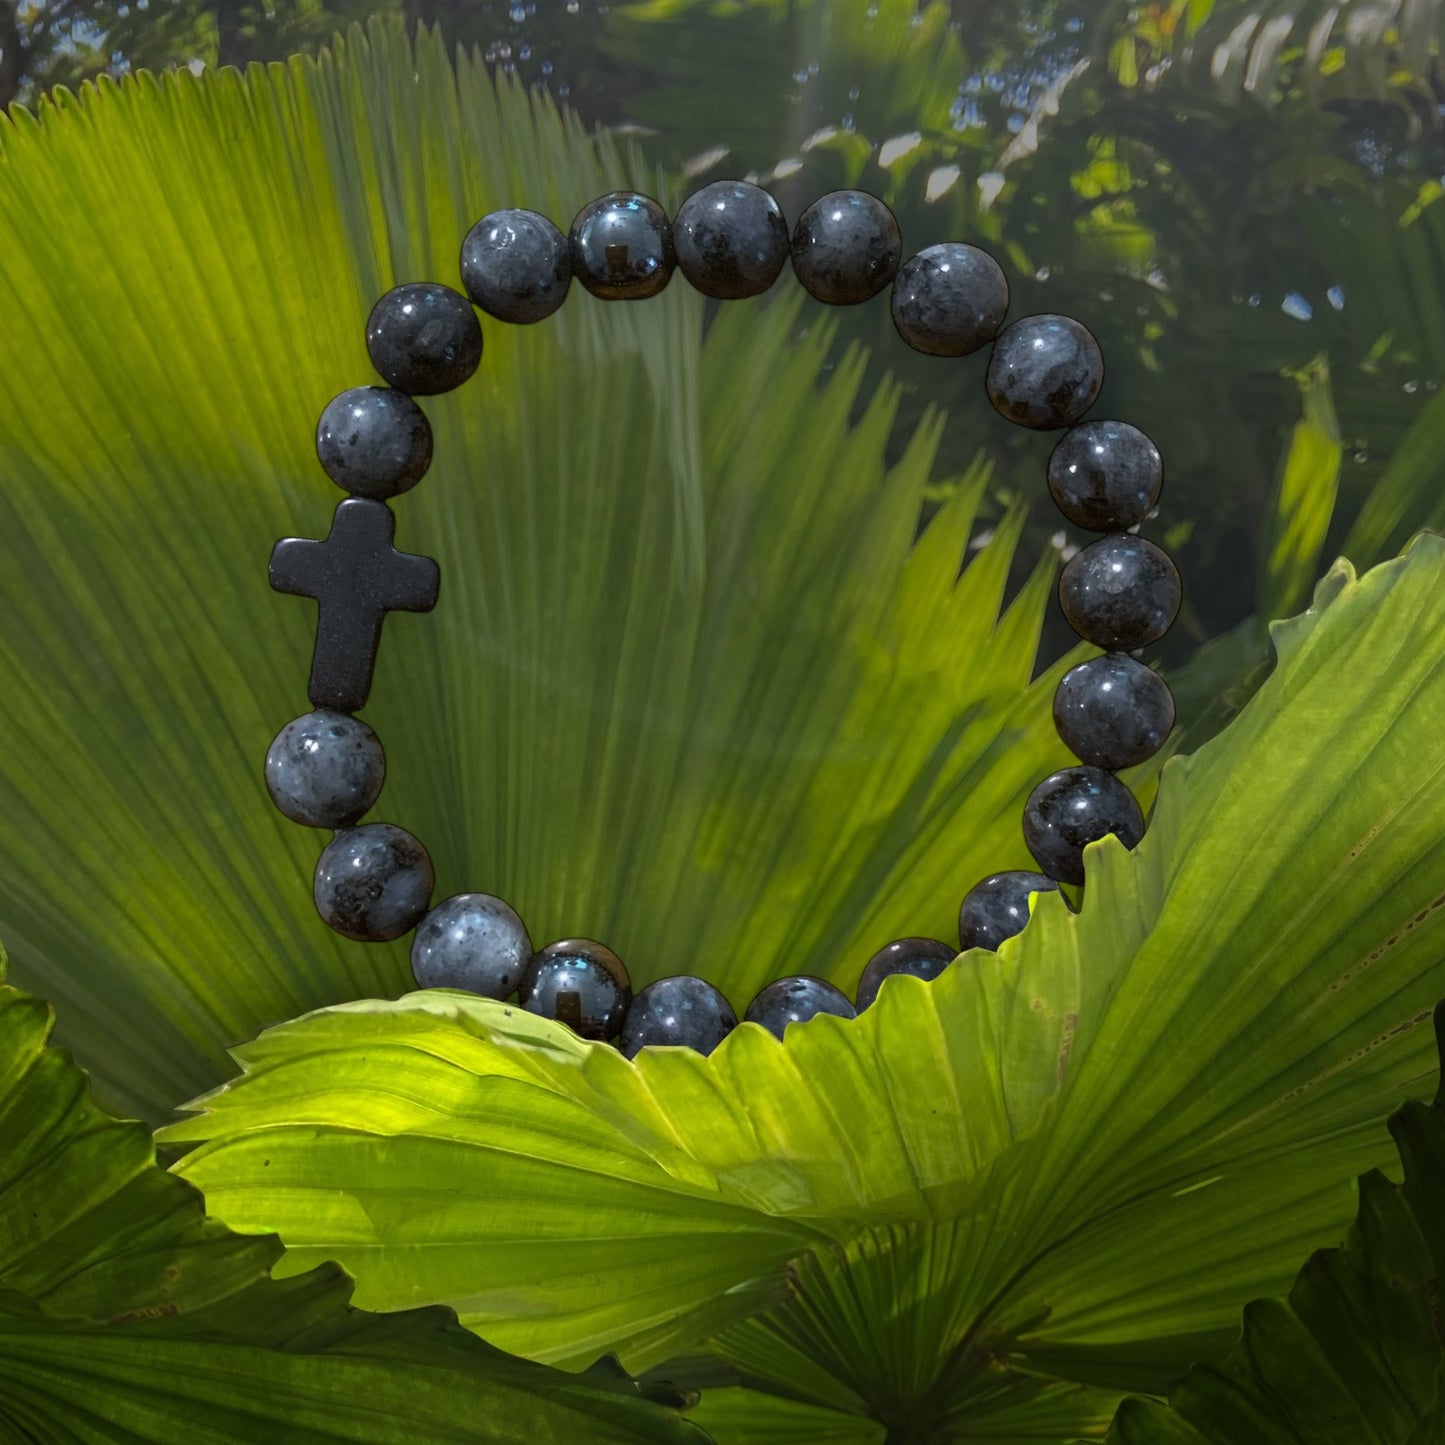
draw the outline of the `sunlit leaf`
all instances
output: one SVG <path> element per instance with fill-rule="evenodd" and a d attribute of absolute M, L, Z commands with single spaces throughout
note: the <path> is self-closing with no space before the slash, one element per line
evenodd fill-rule
<path fill-rule="evenodd" d="M 997 868 L 1030 866 L 1018 820 L 1031 787 L 1069 759 L 1049 718 L 1053 687 L 1082 646 L 1031 681 L 1057 554 L 1041 555 L 1005 602 L 1024 506 L 995 521 L 991 545 L 969 551 L 989 475 L 932 476 L 942 417 L 932 409 L 890 462 L 897 386 L 865 389 L 862 351 L 830 356 L 833 320 L 795 288 L 725 309 L 702 342 L 704 301 L 679 278 L 654 302 L 605 304 L 576 287 L 561 313 L 530 329 L 489 325 L 481 372 L 461 391 L 425 402 L 437 439 L 431 473 L 395 504 L 398 546 L 439 558 L 443 582 L 436 612 L 387 620 L 368 717 L 387 748 L 388 782 L 374 816 L 412 830 L 435 860 L 438 900 L 465 889 L 499 893 L 519 908 L 536 941 L 594 935 L 618 950 L 638 983 L 683 969 L 710 975 L 739 1006 L 777 973 L 824 972 L 850 988 L 871 953 L 897 936 L 953 933 L 962 894 Z M 362 341 L 369 306 L 394 281 L 456 278 L 458 248 L 470 223 L 495 206 L 524 203 L 565 221 L 590 198 L 629 183 L 678 197 L 550 106 L 465 59 L 455 74 L 434 34 L 410 46 L 380 27 L 313 63 L 105 85 L 0 127 L 0 374 L 20 379 L 0 421 L 0 727 L 0 933 L 12 947 L 15 979 L 55 1000 L 60 1032 L 118 1107 L 154 1118 L 225 1076 L 225 1047 L 312 1007 L 409 989 L 408 943 L 354 944 L 321 924 L 309 882 L 325 836 L 287 823 L 266 798 L 260 767 L 272 735 L 303 711 L 315 607 L 269 589 L 265 565 L 277 536 L 323 536 L 339 494 L 314 460 L 314 420 L 332 394 L 374 379 Z M 952 495 L 915 549 L 923 491 L 931 482 Z"/>
<path fill-rule="evenodd" d="M 1306 1251 L 1337 1236 L 1349 1215 L 1348 1179 L 1388 1158 L 1384 1115 L 1416 1090 L 1428 1066 L 1430 1007 L 1445 991 L 1440 878 L 1445 868 L 1445 769 L 1429 764 L 1445 699 L 1445 538 L 1425 533 L 1405 555 L 1360 577 L 1338 562 L 1303 615 L 1271 629 L 1280 663 L 1226 733 L 1165 767 L 1149 832 L 1132 854 L 1110 839 L 1092 848 L 1082 912 L 1045 893 L 1027 930 L 996 953 L 967 954 L 932 984 L 897 979 L 857 1022 L 822 1017 L 779 1041 L 745 1025 L 707 1059 L 685 1052 L 643 1053 L 635 1063 L 512 1008 L 447 992 L 332 1008 L 270 1030 L 235 1054 L 246 1072 L 161 1137 L 201 1145 L 177 1165 L 236 1227 L 276 1226 L 291 1269 L 334 1255 L 355 1272 L 364 1304 L 446 1300 L 487 1337 L 528 1356 L 567 1362 L 615 1347 L 629 1366 L 676 1377 L 700 1348 L 731 1362 L 753 1392 L 879 1420 L 991 1421 L 1000 1439 L 1102 1431 L 1121 1393 L 1152 1389 L 1227 1348 L 1246 1300 L 1285 1288 Z"/>
<path fill-rule="evenodd" d="M 51 1445 L 75 1442 L 276 1441 L 464 1445 L 587 1441 L 684 1445 L 706 1439 L 699 1429 L 640 1397 L 634 1382 L 601 1368 L 579 1378 L 504 1355 L 461 1328 L 451 1311 L 434 1307 L 380 1317 L 350 1307 L 351 1280 L 333 1263 L 282 1282 L 266 1277 L 281 1248 L 274 1236 L 241 1237 L 206 1217 L 197 1191 L 157 1167 L 146 1128 L 105 1118 L 90 1101 L 84 1076 L 59 1052 L 46 1047 L 52 1013 L 43 1003 L 0 984 L 0 1438 Z"/>
<path fill-rule="evenodd" d="M 1341 1248 L 1319 1251 L 1305 1264 L 1286 1299 L 1257 1300 L 1245 1308 L 1242 1338 L 1219 1367 L 1196 1366 L 1169 1392 L 1168 1407 L 1155 1400 L 1130 1399 L 1121 1406 L 1107 1439 L 1120 1445 L 1348 1445 L 1430 1445 L 1445 1426 L 1445 1342 L 1439 1314 L 1440 1284 L 1445 1265 L 1445 1094 L 1443 1085 L 1432 1107 L 1409 1100 L 1388 1121 L 1404 1166 L 1404 1182 L 1397 1186 L 1377 1171 L 1358 1179 L 1358 1214 Z M 1434 1014 L 1440 1053 L 1445 1062 L 1445 1004 Z"/>

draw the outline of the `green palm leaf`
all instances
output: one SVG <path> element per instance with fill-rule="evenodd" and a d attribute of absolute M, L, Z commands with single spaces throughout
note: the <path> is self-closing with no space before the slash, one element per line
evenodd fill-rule
<path fill-rule="evenodd" d="M 388 749 L 389 779 L 376 816 L 407 826 L 432 850 L 440 897 L 474 888 L 506 895 L 542 940 L 585 933 L 615 946 L 638 981 L 690 969 L 713 976 L 739 1004 L 776 973 L 812 970 L 851 985 L 870 953 L 895 936 L 952 932 L 960 896 L 987 872 L 1029 864 L 1017 821 L 1030 787 L 1068 758 L 1048 718 L 1053 685 L 1083 647 L 1029 682 L 1054 564 L 1047 554 L 1003 606 L 1023 506 L 1006 514 L 989 546 L 967 553 L 987 474 L 929 481 L 941 420 L 931 412 L 893 464 L 884 461 L 897 387 L 862 394 L 863 353 L 828 361 L 831 326 L 791 298 L 727 308 L 701 346 L 702 300 L 679 281 L 647 307 L 611 306 L 580 292 L 542 327 L 490 328 L 481 373 L 462 391 L 429 402 L 438 459 L 424 483 L 398 503 L 398 546 L 438 557 L 445 582 L 436 613 L 388 620 L 369 717 Z M 119 1109 L 153 1118 L 225 1076 L 225 1049 L 274 1021 L 349 998 L 398 995 L 411 985 L 405 944 L 358 945 L 330 933 L 314 914 L 308 882 L 324 837 L 289 825 L 269 804 L 259 777 L 267 742 L 305 703 L 313 607 L 269 591 L 265 562 L 278 535 L 322 535 L 338 495 L 311 453 L 315 417 L 332 394 L 372 378 L 361 335 L 371 302 L 396 280 L 454 279 L 461 236 L 489 208 L 525 203 L 564 221 L 590 198 L 628 182 L 676 196 L 513 84 L 495 92 L 476 60 L 452 70 L 437 37 L 377 28 L 319 59 L 252 71 L 107 82 L 0 130 L 0 370 L 23 379 L 0 425 L 0 725 L 0 926 L 20 981 L 56 1000 L 60 1035 Z M 950 496 L 919 548 L 911 546 L 926 484 Z"/>
<path fill-rule="evenodd" d="M 1408 1100 L 1388 1121 L 1404 1166 L 1404 1183 L 1396 1186 L 1377 1170 L 1358 1179 L 1358 1214 L 1341 1248 L 1321 1251 L 1308 1260 L 1286 1300 L 1257 1300 L 1245 1309 L 1243 1336 L 1220 1367 L 1196 1367 L 1171 1391 L 1167 1409 L 1157 1401 L 1129 1400 L 1121 1406 L 1108 1439 L 1121 1445 L 1291 1445 L 1302 1440 L 1321 1445 L 1431 1445 L 1445 1428 L 1445 1344 L 1438 1313 L 1439 1287 L 1445 1268 L 1445 1216 L 1440 1209 L 1445 1176 L 1445 1091 L 1443 1084 L 1432 1107 Z M 1445 1011 L 1443 1004 L 1435 1012 L 1436 1038 L 1445 1064 Z"/>
<path fill-rule="evenodd" d="M 779 1041 L 744 1026 L 707 1059 L 681 1051 L 642 1055 L 635 1064 L 512 1008 L 445 992 L 339 1007 L 272 1029 L 235 1054 L 246 1072 L 159 1137 L 202 1144 L 177 1166 L 235 1227 L 276 1226 L 294 1269 L 334 1256 L 356 1272 L 363 1304 L 445 1300 L 496 1343 L 542 1360 L 580 1360 L 615 1347 L 630 1367 L 737 1390 L 699 1416 L 722 1439 L 754 1439 L 771 1393 L 785 1420 L 829 1411 L 930 1439 L 1057 1439 L 1104 1430 L 1122 1392 L 1157 1389 L 1194 1359 L 1223 1353 L 1245 1300 L 1285 1287 L 1303 1250 L 1336 1234 L 1348 1217 L 1348 1179 L 1385 1159 L 1384 1113 L 1417 1087 L 1427 1067 L 1429 1010 L 1445 991 L 1439 877 L 1445 862 L 1445 770 L 1428 764 L 1445 698 L 1445 537 L 1422 533 L 1404 556 L 1359 578 L 1341 561 L 1318 587 L 1310 611 L 1272 629 L 1279 665 L 1228 732 L 1165 768 L 1150 833 L 1132 854 L 1108 838 L 1091 851 L 1088 895 L 1079 915 L 1044 894 L 1029 929 L 995 953 L 968 954 L 932 985 L 899 980 L 855 1023 L 823 1018 Z M 710 1375 L 687 1361 L 701 1350 L 717 1358 Z"/>
<path fill-rule="evenodd" d="M 47 1005 L 0 985 L 0 1436 L 16 1442 L 230 1442 L 244 1440 L 407 1442 L 572 1442 L 700 1442 L 707 1437 L 673 1413 L 639 1398 L 635 1384 L 605 1366 L 578 1378 L 504 1355 L 460 1328 L 450 1310 L 418 1309 L 387 1318 L 350 1308 L 351 1280 L 333 1264 L 281 1282 L 266 1278 L 281 1249 L 274 1236 L 242 1238 L 205 1217 L 195 1190 L 158 1168 L 146 1129 L 107 1118 L 89 1101 L 84 1076 L 46 1043 L 52 1017 Z"/>

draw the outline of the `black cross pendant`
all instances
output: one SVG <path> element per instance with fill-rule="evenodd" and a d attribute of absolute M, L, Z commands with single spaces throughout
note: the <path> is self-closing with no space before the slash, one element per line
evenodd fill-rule
<path fill-rule="evenodd" d="M 371 685 L 381 626 L 388 610 L 424 611 L 433 609 L 439 592 L 439 568 L 433 558 L 396 551 L 392 545 L 396 517 L 383 502 L 353 497 L 338 503 L 326 541 L 285 537 L 275 544 L 269 566 L 270 585 L 278 591 L 312 597 L 318 601 L 317 633 L 308 696 L 313 707 L 353 712 L 364 706 Z"/>

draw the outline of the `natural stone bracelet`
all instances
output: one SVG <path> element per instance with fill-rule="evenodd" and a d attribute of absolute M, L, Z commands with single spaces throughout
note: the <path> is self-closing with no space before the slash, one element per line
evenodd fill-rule
<path fill-rule="evenodd" d="M 678 1044 L 709 1052 L 737 1023 L 726 998 L 702 978 L 661 978 L 634 995 L 617 954 L 591 939 L 566 939 L 535 951 L 523 921 L 501 898 L 462 893 L 428 909 L 435 878 L 429 856 L 417 838 L 393 823 L 359 823 L 380 794 L 385 772 L 381 742 L 354 713 L 367 702 L 383 617 L 390 610 L 429 611 L 437 601 L 440 571 L 433 560 L 393 548 L 395 519 L 386 502 L 421 481 L 432 459 L 432 430 L 413 397 L 444 392 L 466 382 L 481 361 L 483 339 L 474 306 L 504 323 L 538 323 L 562 305 L 573 279 L 602 300 L 640 299 L 660 293 L 677 269 L 702 294 L 724 300 L 756 296 L 774 285 L 787 259 L 807 292 L 833 306 L 864 303 L 892 282 L 891 312 L 902 339 L 925 354 L 958 358 L 993 344 L 986 385 L 993 407 L 1016 424 L 1039 430 L 1068 429 L 1048 459 L 1047 482 L 1059 510 L 1078 527 L 1107 534 L 1066 563 L 1058 588 L 1062 611 L 1077 634 L 1107 650 L 1064 674 L 1052 705 L 1057 732 L 1080 762 L 1039 782 L 1025 806 L 1023 836 L 1041 871 L 1010 870 L 984 878 L 962 899 L 959 948 L 995 948 L 1027 923 L 1029 894 L 1084 882 L 1082 849 L 1110 832 L 1132 849 L 1146 830 L 1139 805 L 1115 772 L 1153 756 L 1174 726 L 1174 700 L 1160 676 L 1129 654 L 1164 635 L 1182 603 L 1180 577 L 1167 554 L 1132 531 L 1153 510 L 1163 484 L 1160 454 L 1147 436 L 1124 421 L 1080 421 L 1103 385 L 1102 353 L 1088 329 L 1063 314 L 1028 315 L 1000 331 L 1010 298 L 1004 272 L 987 252 L 962 242 L 930 246 L 901 264 L 900 230 L 888 206 L 862 190 L 833 191 L 807 208 L 790 236 L 776 199 L 756 185 L 723 180 L 691 194 L 670 224 L 660 204 L 640 193 L 615 192 L 582 208 L 566 236 L 544 216 L 521 208 L 493 212 L 470 229 L 461 250 L 462 293 L 434 282 L 399 285 L 378 300 L 365 327 L 369 356 L 388 386 L 346 390 L 325 406 L 317 430 L 317 454 L 328 476 L 346 491 L 324 541 L 285 537 L 272 550 L 269 581 L 275 589 L 317 599 L 318 618 L 307 713 L 282 727 L 266 754 L 266 787 L 283 814 L 302 824 L 335 830 L 315 869 L 313 893 L 321 918 L 349 939 L 385 942 L 415 928 L 410 960 L 419 986 L 469 989 L 563 1021 L 585 1037 L 616 1041 L 629 1058 L 646 1045 Z M 853 1017 L 856 1006 L 822 978 L 792 975 L 765 986 L 745 1015 L 775 1033 L 821 1012 Z M 887 944 L 868 962 L 857 989 L 856 1010 L 868 1008 L 885 979 L 898 972 L 933 979 L 959 952 L 937 939 L 907 938 Z"/>

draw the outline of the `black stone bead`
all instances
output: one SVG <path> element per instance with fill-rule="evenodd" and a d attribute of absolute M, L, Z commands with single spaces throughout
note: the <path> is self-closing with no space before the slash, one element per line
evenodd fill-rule
<path fill-rule="evenodd" d="M 361 497 L 382 501 L 408 490 L 424 476 L 432 460 L 433 440 L 428 420 L 413 400 L 401 391 L 377 387 L 356 387 L 343 392 L 330 401 L 319 418 L 316 439 L 317 456 L 330 479 L 345 490 Z"/>
<path fill-rule="evenodd" d="M 618 1041 L 621 1052 L 631 1060 L 644 1046 L 686 1046 L 707 1056 L 737 1026 L 736 1015 L 724 996 L 708 982 L 696 976 L 671 976 L 657 980 L 643 988 L 631 1002 Z"/>
<path fill-rule="evenodd" d="M 900 336 L 913 348 L 925 354 L 952 357 L 971 354 L 994 339 L 1009 306 L 1009 288 L 1002 269 L 988 252 L 964 243 L 944 243 L 925 248 L 905 262 L 894 281 L 891 302 L 892 319 Z"/>
<path fill-rule="evenodd" d="M 873 1003 L 884 981 L 895 974 L 905 973 L 928 981 L 936 977 L 956 958 L 956 951 L 947 945 L 935 940 L 917 937 L 909 937 L 889 944 L 875 954 L 864 968 L 856 992 L 856 1007 L 859 1014 Z"/>
<path fill-rule="evenodd" d="M 1059 682 L 1052 707 L 1058 735 L 1081 762 L 1112 771 L 1142 763 L 1160 749 L 1174 724 L 1175 704 L 1168 686 L 1156 672 L 1126 654 L 1112 652 L 1088 660 L 1069 670 Z"/>
<path fill-rule="evenodd" d="M 1062 882 L 1081 885 L 1086 881 L 1082 857 L 1085 846 L 1113 832 L 1129 850 L 1137 846 L 1145 831 L 1142 813 L 1130 790 L 1113 774 L 1092 766 L 1076 766 L 1052 774 L 1034 789 L 1026 804 L 1023 823 L 1024 840 L 1043 872 Z"/>
<path fill-rule="evenodd" d="M 339 829 L 352 825 L 376 802 L 385 778 L 384 750 L 374 731 L 363 721 L 342 712 L 322 708 L 290 721 L 280 730 L 271 743 L 265 759 L 265 782 L 274 803 L 285 816 L 306 826 Z"/>
<path fill-rule="evenodd" d="M 500 1001 L 515 993 L 534 951 L 523 920 L 502 899 L 480 893 L 464 893 L 452 896 L 430 910 L 416 926 L 411 952 L 412 971 L 420 988 L 458 988 Z"/>
<path fill-rule="evenodd" d="M 694 289 L 717 299 L 742 299 L 763 293 L 774 284 L 788 258 L 790 243 L 786 222 L 776 199 L 763 188 L 741 181 L 717 181 L 686 198 L 673 221 L 672 230 L 678 267 Z"/>
<path fill-rule="evenodd" d="M 472 303 L 488 314 L 511 324 L 529 324 L 542 320 L 560 308 L 566 298 L 573 274 L 569 240 L 549 218 L 528 209 L 503 209 L 487 214 L 470 229 L 463 243 L 460 259 L 461 278 Z"/>
<path fill-rule="evenodd" d="M 960 949 L 980 948 L 995 951 L 1004 940 L 1021 932 L 1029 920 L 1029 894 L 1058 890 L 1058 881 L 1043 874 L 1025 870 L 1009 870 L 987 877 L 974 886 L 964 898 L 960 909 L 959 922 Z"/>
<path fill-rule="evenodd" d="M 395 939 L 414 926 L 424 916 L 434 883 L 433 865 L 424 847 L 413 835 L 391 823 L 376 823 L 340 830 L 320 855 L 313 878 L 313 900 L 326 923 L 344 936 L 359 941 L 386 941 Z"/>
<path fill-rule="evenodd" d="M 1060 605 L 1071 627 L 1086 640 L 1110 651 L 1130 652 L 1161 638 L 1173 623 L 1182 602 L 1182 583 L 1176 567 L 1165 551 L 1137 535 L 1122 533 L 1109 535 L 1077 553 L 1062 569 L 1058 592 Z"/>
<path fill-rule="evenodd" d="M 1114 420 L 1088 420 L 1066 432 L 1055 448 L 1048 463 L 1048 484 L 1057 507 L 1074 524 L 1092 531 L 1124 531 L 1142 522 L 1158 502 L 1163 480 L 1162 459 L 1151 438 L 1130 424 Z"/>
<path fill-rule="evenodd" d="M 590 203 L 575 216 L 569 238 L 572 269 L 577 279 L 590 293 L 602 299 L 645 299 L 661 292 L 670 280 L 676 265 L 673 235 L 665 210 L 653 199 L 635 192 L 615 192 Z"/>
<path fill-rule="evenodd" d="M 559 1020 L 585 1039 L 606 1040 L 615 1037 L 621 1028 L 632 997 L 629 976 L 619 957 L 608 948 L 592 940 L 570 939 L 553 943 L 533 955 L 524 972 L 517 993 L 522 1007 L 539 1016 Z"/>
<path fill-rule="evenodd" d="M 791 248 L 794 270 L 800 283 L 815 298 L 833 306 L 862 303 L 880 292 L 896 276 L 901 258 L 901 235 L 894 215 L 882 201 L 867 192 L 842 189 L 823 195 L 802 214 L 794 231 Z"/>
<path fill-rule="evenodd" d="M 830 983 L 814 976 L 788 976 L 772 982 L 757 994 L 747 1009 L 745 1021 L 759 1024 L 781 1039 L 788 1024 L 804 1022 L 821 1013 L 831 1014 L 850 1019 L 856 1017 L 856 1010 L 843 993 Z"/>
<path fill-rule="evenodd" d="M 1097 398 L 1103 382 L 1103 357 L 1096 340 L 1084 326 L 1067 316 L 1046 313 L 1024 317 L 1007 327 L 995 341 L 987 376 L 987 393 L 996 410 L 1009 421 L 1031 428 L 1044 430 L 1072 426 Z"/>
<path fill-rule="evenodd" d="M 393 388 L 410 395 L 435 394 L 457 388 L 475 372 L 482 354 L 483 340 L 480 325 L 467 297 L 439 283 L 411 283 L 394 287 L 375 304 L 366 324 L 366 344 L 374 367 Z"/>

